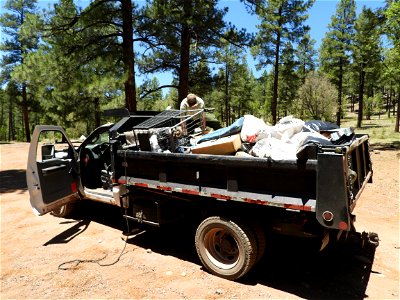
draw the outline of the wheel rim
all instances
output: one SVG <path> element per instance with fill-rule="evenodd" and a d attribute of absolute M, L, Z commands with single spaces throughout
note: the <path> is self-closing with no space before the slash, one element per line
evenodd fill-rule
<path fill-rule="evenodd" d="M 207 257 L 211 262 L 219 268 L 227 270 L 232 268 L 237 265 L 240 256 L 239 255 L 240 249 L 239 251 L 238 243 L 232 234 L 228 231 L 224 229 L 220 228 L 210 229 L 205 235 L 204 238 L 204 243 Z"/>

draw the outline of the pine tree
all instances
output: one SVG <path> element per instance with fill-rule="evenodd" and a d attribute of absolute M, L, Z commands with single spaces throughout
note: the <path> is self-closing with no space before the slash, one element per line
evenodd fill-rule
<path fill-rule="evenodd" d="M 152 80 L 147 80 L 143 82 L 139 88 L 139 90 L 140 94 L 144 93 L 140 98 L 139 100 L 138 107 L 139 110 L 156 110 L 156 103 L 162 100 L 162 92 L 159 88 L 159 82 L 157 78 L 153 78 Z"/>
<path fill-rule="evenodd" d="M 97 45 L 92 46 L 88 42 L 90 38 L 85 39 L 85 35 L 94 36 L 104 34 L 108 30 L 101 27 L 91 27 L 77 34 L 74 30 L 61 30 L 67 20 L 74 20 L 79 11 L 72 1 L 64 1 L 56 7 L 48 23 L 44 23 L 38 16 L 26 24 L 25 29 L 28 33 L 40 29 L 42 34 L 42 42 L 38 51 L 30 53 L 26 58 L 24 64 L 14 69 L 13 76 L 18 79 L 30 82 L 31 87 L 35 89 L 35 96 L 41 105 L 35 109 L 41 113 L 41 122 L 51 122 L 66 126 L 74 126 L 82 123 L 86 123 L 86 132 L 90 131 L 101 124 L 101 109 L 103 104 L 109 102 L 111 98 L 118 98 L 121 93 L 121 83 L 124 79 L 123 65 L 115 60 L 110 50 L 105 48 L 102 56 L 98 56 Z M 77 29 L 85 26 L 79 18 L 74 22 Z M 85 43 L 87 45 L 85 51 L 78 48 Z M 55 30 L 58 34 L 53 34 Z"/>
<path fill-rule="evenodd" d="M 0 76 L 2 83 L 8 83 L 12 80 L 11 73 L 15 65 L 23 64 L 26 55 L 31 51 L 37 47 L 37 39 L 24 37 L 19 33 L 26 19 L 27 15 L 34 13 L 36 8 L 36 0 L 26 0 L 22 1 L 16 0 L 7 0 L 3 7 L 7 10 L 0 18 L 0 23 L 3 32 L 6 36 L 5 41 L 1 44 L 0 49 L 6 53 L 3 57 L 1 62 L 2 70 Z M 19 82 L 15 82 L 18 88 L 18 95 L 21 99 L 19 104 L 22 109 L 23 121 L 26 142 L 30 142 L 29 109 L 29 100 L 28 93 L 29 87 L 27 81 L 23 81 Z"/>
<path fill-rule="evenodd" d="M 253 114 L 252 107 L 255 106 L 254 102 L 257 101 L 257 98 L 253 98 L 253 93 L 256 84 L 255 79 L 248 66 L 246 58 L 242 54 L 235 69 L 232 75 L 231 80 L 232 99 L 231 103 L 233 115 L 231 118 L 231 122 L 233 122 L 238 118 L 246 114 Z"/>
<path fill-rule="evenodd" d="M 304 21 L 308 18 L 307 11 L 315 1 L 311 0 L 304 1 L 298 0 L 272 0 L 270 1 L 264 1 L 260 4 L 256 6 L 256 13 L 261 21 L 261 24 L 257 26 L 259 30 L 255 40 L 255 45 L 252 50 L 253 56 L 257 57 L 259 61 L 258 66 L 259 69 L 268 65 L 272 65 L 274 74 L 273 93 L 271 104 L 272 124 L 277 123 L 278 109 L 279 71 L 282 52 L 287 45 L 299 42 L 301 39 L 309 30 L 308 26 L 304 25 Z"/>
<path fill-rule="evenodd" d="M 211 71 L 207 62 L 201 61 L 200 62 L 191 66 L 189 76 L 189 91 L 196 94 L 201 95 L 202 99 L 207 102 L 207 97 L 211 94 L 213 85 L 213 80 Z"/>
<path fill-rule="evenodd" d="M 123 89 L 125 93 L 125 106 L 131 111 L 136 111 L 136 89 L 134 68 L 135 62 L 133 48 L 133 15 L 136 9 L 132 4 L 131 0 L 94 0 L 83 10 L 76 7 L 73 0 L 62 0 L 55 8 L 54 15 L 46 27 L 47 35 L 52 37 L 64 52 L 65 56 L 75 55 L 75 59 L 80 59 L 83 64 L 94 61 L 98 58 L 114 59 L 116 65 L 122 66 L 123 72 Z"/>
<path fill-rule="evenodd" d="M 390 64 L 386 64 L 391 71 L 387 71 L 392 75 L 395 80 L 394 86 L 396 86 L 397 94 L 397 112 L 395 126 L 395 132 L 399 132 L 400 122 L 400 76 L 399 72 L 400 68 L 400 11 L 400 2 L 395 0 L 393 1 L 388 1 L 388 6 L 387 10 L 385 14 L 386 19 L 385 28 L 385 32 L 391 41 L 393 46 L 389 51 Z"/>
<path fill-rule="evenodd" d="M 299 66 L 298 73 L 303 83 L 305 78 L 310 71 L 314 71 L 316 67 L 316 62 L 315 64 L 317 52 L 314 48 L 316 41 L 312 39 L 309 33 L 306 33 L 303 37 L 297 47 L 296 54 L 298 61 Z"/>
<path fill-rule="evenodd" d="M 229 125 L 234 117 L 232 117 L 233 110 L 232 106 L 233 102 L 234 77 L 239 67 L 241 55 L 242 51 L 238 47 L 225 43 L 218 53 L 217 58 L 217 62 L 222 65 L 219 72 L 219 76 L 220 88 L 223 93 L 224 112 L 223 116 L 223 120 L 227 126 Z"/>
<path fill-rule="evenodd" d="M 329 31 L 325 34 L 320 51 L 320 61 L 322 70 L 327 74 L 338 90 L 337 106 L 338 110 L 336 114 L 336 123 L 340 126 L 342 115 L 343 82 L 344 76 L 350 64 L 351 46 L 354 36 L 354 27 L 356 16 L 356 7 L 355 0 L 341 0 L 336 7 L 336 13 L 332 16 L 331 21 L 328 27 Z"/>
<path fill-rule="evenodd" d="M 368 97 L 373 97 L 373 92 L 372 90 L 377 81 L 378 70 L 381 68 L 376 66 L 380 64 L 381 58 L 380 31 L 378 27 L 379 21 L 376 15 L 369 9 L 363 7 L 362 11 L 358 18 L 357 18 L 355 26 L 356 32 L 354 39 L 354 51 L 353 55 L 359 80 L 358 83 L 358 91 L 359 103 L 357 123 L 357 127 L 361 127 L 363 117 L 364 101 L 364 95 L 369 83 L 369 90 Z"/>
<path fill-rule="evenodd" d="M 280 115 L 286 116 L 292 112 L 292 106 L 293 102 L 297 95 L 297 91 L 300 84 L 299 75 L 296 71 L 300 64 L 295 60 L 295 51 L 291 44 L 286 44 L 282 52 L 281 59 L 282 64 L 279 76 L 279 80 L 281 83 L 279 86 L 278 95 L 279 93 L 280 106 L 278 110 L 280 113 Z"/>
<path fill-rule="evenodd" d="M 216 49 L 220 46 L 221 38 L 238 44 L 243 42 L 246 36 L 243 31 L 239 32 L 235 31 L 233 26 L 227 25 L 223 18 L 228 9 L 218 9 L 216 0 L 209 1 L 201 0 L 174 0 L 170 1 L 156 0 L 144 7 L 143 17 L 138 25 L 138 34 L 145 38 L 143 46 L 147 47 L 146 51 L 142 57 L 140 69 L 143 73 L 148 73 L 172 71 L 177 80 L 178 98 L 175 103 L 177 107 L 181 99 L 185 98 L 189 90 L 190 70 L 201 61 L 206 62 L 214 57 Z"/>

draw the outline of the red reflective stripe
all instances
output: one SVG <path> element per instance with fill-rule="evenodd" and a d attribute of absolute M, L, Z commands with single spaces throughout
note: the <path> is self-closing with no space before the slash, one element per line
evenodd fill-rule
<path fill-rule="evenodd" d="M 119 179 L 118 182 L 122 184 L 126 184 L 127 182 L 127 181 L 123 179 Z"/>
<path fill-rule="evenodd" d="M 134 183 L 135 186 L 146 187 L 148 187 L 148 184 L 146 183 Z"/>
<path fill-rule="evenodd" d="M 230 200 L 233 198 L 230 196 L 220 194 L 212 193 L 211 194 L 210 196 L 216 198 L 221 199 Z"/>
<path fill-rule="evenodd" d="M 172 191 L 172 188 L 167 186 L 157 186 L 158 189 L 165 191 Z"/>
<path fill-rule="evenodd" d="M 194 190 L 184 189 L 182 189 L 182 192 L 188 194 L 195 195 L 199 195 L 199 192 Z"/>
<path fill-rule="evenodd" d="M 268 205 L 268 202 L 266 201 L 258 200 L 247 198 L 243 198 L 243 199 L 245 202 L 255 204 Z"/>
<path fill-rule="evenodd" d="M 284 208 L 297 210 L 310 211 L 311 211 L 311 207 L 309 206 L 300 205 L 288 204 L 284 204 Z"/>
<path fill-rule="evenodd" d="M 72 182 L 70 186 L 71 186 L 71 189 L 73 193 L 76 193 L 77 191 L 77 183 L 76 182 Z"/>

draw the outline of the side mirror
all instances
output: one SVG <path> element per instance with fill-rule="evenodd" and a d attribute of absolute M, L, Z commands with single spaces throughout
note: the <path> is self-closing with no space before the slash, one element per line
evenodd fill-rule
<path fill-rule="evenodd" d="M 55 149 L 54 145 L 50 144 L 44 145 L 43 144 L 41 148 L 42 156 L 42 161 L 54 158 L 55 156 Z"/>

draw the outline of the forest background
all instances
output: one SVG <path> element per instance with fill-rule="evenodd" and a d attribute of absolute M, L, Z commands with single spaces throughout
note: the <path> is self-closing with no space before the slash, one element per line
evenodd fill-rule
<path fill-rule="evenodd" d="M 340 125 L 347 113 L 357 113 L 357 128 L 373 116 L 383 114 L 394 121 L 393 132 L 399 132 L 400 98 L 400 1 L 392 0 L 381 1 L 382 6 L 374 8 L 364 6 L 358 9 L 355 0 L 338 0 L 323 39 L 317 43 L 310 35 L 311 28 L 307 23 L 308 13 L 315 0 L 241 0 L 245 12 L 241 18 L 255 20 L 256 30 L 251 32 L 226 20 L 230 1 L 196 0 L 160 0 L 135 2 L 130 0 L 92 0 L 83 7 L 78 7 L 79 1 L 63 0 L 45 8 L 34 0 L 3 0 L 0 21 L 2 36 L 0 44 L 1 58 L 0 87 L 0 141 L 29 141 L 35 124 L 55 124 L 63 126 L 73 138 L 87 133 L 108 120 L 101 114 L 105 109 L 125 107 L 133 113 L 138 110 L 163 110 L 169 106 L 176 108 L 189 91 L 200 95 L 206 102 L 206 106 L 215 108 L 214 115 L 226 126 L 244 114 L 252 114 L 274 124 L 282 117 L 292 115 L 304 119 L 317 119 L 331 121 Z M 159 84 L 158 74 L 170 74 L 172 82 Z M 255 73 L 249 62 L 249 56 L 254 60 Z"/>

